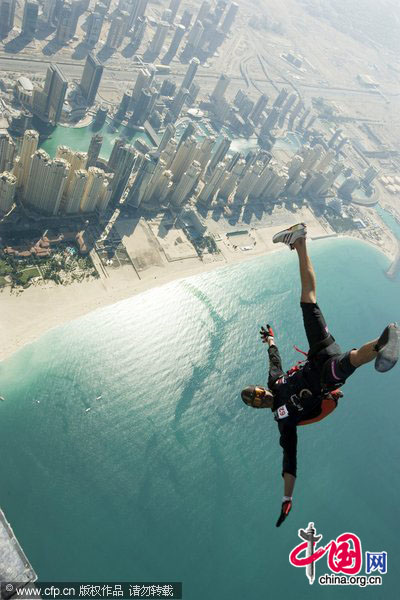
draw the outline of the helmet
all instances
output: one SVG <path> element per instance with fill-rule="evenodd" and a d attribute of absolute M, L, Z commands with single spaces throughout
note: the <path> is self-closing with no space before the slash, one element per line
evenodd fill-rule
<path fill-rule="evenodd" d="M 273 400 L 273 395 L 271 391 L 263 387 L 259 386 L 248 386 L 242 390 L 241 395 L 243 402 L 247 405 L 253 406 L 255 408 L 264 408 L 267 406 L 262 406 L 265 400 Z"/>

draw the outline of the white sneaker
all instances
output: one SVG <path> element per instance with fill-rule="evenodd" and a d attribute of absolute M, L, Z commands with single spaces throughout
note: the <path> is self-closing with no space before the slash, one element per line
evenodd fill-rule
<path fill-rule="evenodd" d="M 278 233 L 273 236 L 273 243 L 277 243 L 281 242 L 287 245 L 293 250 L 293 244 L 297 239 L 302 238 L 306 238 L 307 231 L 307 227 L 305 223 L 300 223 L 288 228 Z"/>
<path fill-rule="evenodd" d="M 378 353 L 375 362 L 375 369 L 380 372 L 385 372 L 394 367 L 398 360 L 400 347 L 400 329 L 397 323 L 391 323 L 385 328 L 376 345 L 376 349 Z"/>

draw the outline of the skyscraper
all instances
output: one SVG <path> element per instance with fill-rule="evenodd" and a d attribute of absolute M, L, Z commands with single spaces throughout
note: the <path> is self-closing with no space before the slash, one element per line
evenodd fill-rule
<path fill-rule="evenodd" d="M 285 101 L 288 95 L 288 91 L 284 88 L 282 88 L 280 92 L 274 102 L 273 107 L 281 107 L 282 105 Z"/>
<path fill-rule="evenodd" d="M 72 149 L 67 146 L 63 145 L 57 147 L 56 156 L 56 158 L 59 158 L 65 160 L 70 164 L 71 164 L 73 157 L 74 153 Z"/>
<path fill-rule="evenodd" d="M 121 149 L 118 165 L 116 165 L 114 177 L 112 181 L 112 187 L 113 191 L 112 198 L 113 202 L 118 202 L 123 194 L 136 159 L 137 154 L 133 146 L 128 145 L 124 145 Z"/>
<path fill-rule="evenodd" d="M 160 142 L 157 151 L 162 152 L 170 140 L 174 137 L 176 130 L 173 124 L 168 124 L 165 130 Z"/>
<path fill-rule="evenodd" d="M 177 149 L 179 149 L 181 145 L 185 142 L 186 139 L 192 136 L 195 136 L 197 128 L 196 127 L 193 123 L 193 122 L 189 121 L 179 141 Z"/>
<path fill-rule="evenodd" d="M 179 207 L 183 205 L 188 198 L 190 194 L 195 188 L 198 183 L 200 177 L 201 171 L 201 166 L 197 161 L 193 161 L 181 178 L 176 187 L 171 194 L 171 203 L 175 206 Z"/>
<path fill-rule="evenodd" d="M 262 94 L 257 102 L 254 107 L 251 113 L 250 112 L 250 117 L 254 124 L 258 125 L 260 118 L 268 103 L 268 98 L 266 94 Z"/>
<path fill-rule="evenodd" d="M 97 58 L 91 52 L 87 57 L 80 84 L 81 91 L 86 100 L 88 107 L 94 104 L 97 93 L 103 72 L 103 66 Z"/>
<path fill-rule="evenodd" d="M 75 34 L 79 16 L 78 11 L 78 7 L 75 2 L 73 6 L 70 1 L 66 1 L 61 8 L 58 23 L 56 35 L 56 39 L 59 44 L 64 44 L 70 40 Z"/>
<path fill-rule="evenodd" d="M 39 6 L 36 0 L 26 0 L 24 8 L 21 32 L 23 35 L 29 38 L 33 38 L 36 32 L 37 27 L 38 15 Z"/>
<path fill-rule="evenodd" d="M 376 178 L 380 171 L 373 166 L 371 166 L 365 171 L 363 180 L 362 180 L 366 185 L 370 185 L 375 178 Z"/>
<path fill-rule="evenodd" d="M 132 102 L 132 92 L 128 90 L 126 91 L 125 91 L 122 97 L 116 114 L 115 115 L 115 119 L 120 120 L 122 120 L 126 114 Z"/>
<path fill-rule="evenodd" d="M 142 89 L 138 100 L 135 106 L 132 116 L 129 121 L 129 125 L 138 126 L 143 125 L 147 118 L 150 111 L 150 107 L 153 97 L 152 92 L 148 89 Z"/>
<path fill-rule="evenodd" d="M 189 10 L 185 9 L 182 15 L 180 23 L 182 25 L 187 29 L 190 27 L 191 22 L 193 15 Z"/>
<path fill-rule="evenodd" d="M 172 81 L 169 79 L 165 79 L 162 83 L 160 91 L 160 95 L 164 97 L 173 97 L 176 91 L 176 84 Z"/>
<path fill-rule="evenodd" d="M 143 18 L 148 4 L 149 0 L 137 0 L 132 3 L 131 9 L 129 10 L 128 23 L 129 28 L 135 27 L 137 20 Z"/>
<path fill-rule="evenodd" d="M 105 174 L 103 177 L 103 184 L 100 196 L 96 208 L 100 213 L 106 210 L 111 199 L 112 193 L 112 188 L 109 176 Z"/>
<path fill-rule="evenodd" d="M 230 30 L 233 24 L 240 6 L 234 2 L 232 2 L 231 6 L 230 6 L 223 22 L 221 26 L 221 30 L 226 34 L 229 33 Z"/>
<path fill-rule="evenodd" d="M 47 96 L 47 105 L 46 110 L 49 121 L 56 124 L 60 119 L 68 85 L 67 80 L 57 65 L 52 64 L 48 67 L 44 89 L 44 92 Z"/>
<path fill-rule="evenodd" d="M 1 39 L 7 36 L 9 32 L 13 29 L 16 4 L 16 0 L 0 0 L 0 39 Z"/>
<path fill-rule="evenodd" d="M 194 158 L 200 165 L 203 172 L 208 163 L 210 159 L 213 148 L 216 140 L 214 136 L 210 136 L 205 138 L 201 144 L 200 148 L 197 149 Z"/>
<path fill-rule="evenodd" d="M 212 22 L 215 27 L 220 23 L 223 13 L 224 13 L 227 6 L 227 2 L 224 0 L 218 0 L 214 12 L 211 16 L 211 18 Z"/>
<path fill-rule="evenodd" d="M 88 151 L 88 154 L 86 168 L 93 166 L 95 166 L 99 156 L 103 141 L 103 136 L 96 134 L 92 136 Z"/>
<path fill-rule="evenodd" d="M 157 28 L 149 47 L 149 52 L 153 57 L 157 57 L 160 53 L 164 43 L 170 27 L 169 23 L 164 21 L 160 21 L 157 26 Z"/>
<path fill-rule="evenodd" d="M 0 132 L 0 173 L 3 173 L 5 171 L 10 171 L 12 170 L 16 149 L 15 144 L 10 135 L 7 133 Z"/>
<path fill-rule="evenodd" d="M 16 177 L 12 174 L 6 171 L 0 173 L 0 214 L 8 212 L 12 206 L 14 199 L 16 189 L 17 181 Z"/>
<path fill-rule="evenodd" d="M 64 160 L 68 163 L 69 167 L 69 171 L 68 175 L 67 180 L 64 187 L 64 195 L 68 195 L 69 191 L 73 177 L 74 172 L 78 170 L 84 169 L 87 162 L 87 153 L 81 152 L 75 152 L 69 148 L 65 146 L 59 146 L 57 149 L 56 157 Z"/>
<path fill-rule="evenodd" d="M 87 28 L 84 40 L 87 45 L 93 48 L 97 43 L 100 37 L 100 36 L 104 21 L 104 15 L 99 12 L 94 12 L 91 16 L 91 18 Z"/>
<path fill-rule="evenodd" d="M 171 11 L 171 18 L 170 22 L 173 23 L 177 14 L 180 5 L 182 0 L 171 0 L 170 3 L 169 8 Z"/>
<path fill-rule="evenodd" d="M 325 155 L 321 158 L 320 162 L 316 165 L 316 169 L 323 172 L 326 171 L 335 157 L 336 153 L 333 149 L 329 149 Z"/>
<path fill-rule="evenodd" d="M 185 27 L 182 25 L 177 25 L 168 50 L 164 57 L 162 62 L 170 62 L 175 56 L 178 50 L 182 40 L 185 34 Z"/>
<path fill-rule="evenodd" d="M 193 161 L 197 148 L 196 138 L 193 135 L 185 140 L 176 152 L 173 160 L 169 168 L 173 174 L 173 178 L 174 182 L 178 182 L 184 173 L 188 168 Z"/>
<path fill-rule="evenodd" d="M 156 162 L 147 154 L 145 155 L 139 155 L 138 162 L 135 166 L 137 169 L 137 174 L 133 183 L 126 197 L 126 204 L 132 207 L 137 208 L 141 203 L 156 167 Z"/>
<path fill-rule="evenodd" d="M 329 140 L 328 145 L 331 148 L 333 148 L 336 142 L 342 133 L 342 129 L 337 129 Z"/>
<path fill-rule="evenodd" d="M 58 24 L 59 17 L 63 6 L 64 0 L 44 0 L 43 5 L 43 11 L 41 17 L 42 20 L 51 25 L 54 26 Z"/>
<path fill-rule="evenodd" d="M 263 125 L 261 129 L 261 136 L 268 136 L 273 128 L 274 128 L 279 118 L 280 113 L 280 109 L 273 107 L 271 111 Z"/>
<path fill-rule="evenodd" d="M 187 89 L 181 87 L 178 92 L 171 104 L 170 111 L 171 115 L 176 119 L 179 115 L 186 101 L 190 94 Z"/>
<path fill-rule="evenodd" d="M 132 103 L 129 109 L 132 110 L 134 103 L 138 101 L 141 92 L 143 88 L 146 88 L 150 86 L 152 77 L 150 71 L 143 68 L 139 70 L 134 87 L 132 91 Z"/>
<path fill-rule="evenodd" d="M 171 183 L 172 173 L 166 169 L 166 165 L 161 158 L 156 165 L 147 186 L 141 199 L 141 205 L 147 208 L 151 208 L 160 207 L 164 199 L 165 199 L 171 188 Z"/>
<path fill-rule="evenodd" d="M 204 32 L 204 27 L 201 21 L 197 20 L 194 24 L 190 31 L 188 35 L 187 41 L 187 45 L 193 48 L 197 48 L 197 47 Z"/>
<path fill-rule="evenodd" d="M 128 18 L 128 14 L 123 11 L 118 15 L 114 17 L 111 23 L 107 38 L 106 45 L 107 46 L 112 49 L 116 49 L 120 47 L 127 32 L 129 24 Z"/>
<path fill-rule="evenodd" d="M 210 15 L 211 4 L 208 0 L 204 0 L 201 5 L 198 14 L 197 13 L 196 21 L 201 21 Z"/>
<path fill-rule="evenodd" d="M 223 136 L 219 141 L 215 148 L 215 149 L 208 166 L 208 172 L 211 173 L 216 167 L 218 163 L 222 161 L 225 157 L 229 149 L 231 144 L 231 140 L 227 136 Z"/>
<path fill-rule="evenodd" d="M 211 99 L 214 100 L 219 101 L 223 99 L 226 91 L 231 81 L 229 77 L 225 74 L 221 74 L 214 90 L 211 95 Z"/>
<path fill-rule="evenodd" d="M 32 158 L 37 149 L 39 140 L 39 134 L 34 130 L 27 130 L 24 135 L 23 141 L 20 154 L 20 167 L 18 173 L 18 185 L 25 191 L 29 176 L 32 162 Z"/>
<path fill-rule="evenodd" d="M 164 149 L 163 150 L 160 155 L 160 160 L 162 159 L 165 163 L 166 164 L 166 168 L 169 169 L 174 159 L 175 155 L 177 151 L 177 142 L 175 138 L 171 138 Z"/>
<path fill-rule="evenodd" d="M 123 152 L 122 148 L 125 146 L 125 141 L 119 138 L 117 138 L 114 143 L 114 145 L 110 156 L 108 162 L 108 166 L 111 171 L 115 172 L 116 168 L 119 163 L 122 156 Z"/>
<path fill-rule="evenodd" d="M 47 153 L 42 150 L 37 150 L 33 156 L 31 168 L 26 190 L 25 197 L 26 202 L 38 210 L 55 216 L 58 212 L 69 170 L 69 165 L 65 160 L 57 158 L 52 161 Z"/>
<path fill-rule="evenodd" d="M 35 88 L 33 95 L 32 112 L 38 116 L 42 120 L 50 122 L 55 125 L 60 119 L 67 90 L 68 82 L 57 65 L 52 64 L 47 68 L 46 77 L 43 89 Z"/>
<path fill-rule="evenodd" d="M 205 205 L 208 205 L 212 200 L 223 182 L 226 169 L 225 165 L 221 162 L 216 168 L 212 176 L 209 181 L 205 184 L 198 197 L 198 203 Z"/>
<path fill-rule="evenodd" d="M 96 167 L 89 167 L 88 172 L 88 179 L 84 191 L 80 207 L 81 212 L 92 212 L 95 210 L 103 192 L 103 187 L 105 180 L 105 176 L 104 171 Z"/>
<path fill-rule="evenodd" d="M 198 58 L 193 58 L 190 62 L 184 78 L 182 82 L 181 87 L 189 90 L 190 87 L 196 75 L 200 62 Z"/>
<path fill-rule="evenodd" d="M 147 21 L 146 17 L 139 17 L 136 22 L 135 27 L 131 36 L 131 43 L 136 50 L 139 48 L 143 40 L 146 31 L 147 25 Z"/>
<path fill-rule="evenodd" d="M 66 199 L 64 209 L 67 214 L 76 213 L 80 212 L 80 206 L 81 202 L 88 179 L 88 172 L 83 169 L 79 169 L 73 173 L 70 186 L 66 194 Z"/>
<path fill-rule="evenodd" d="M 236 186 L 239 179 L 244 173 L 247 167 L 246 162 L 242 159 L 238 159 L 231 172 L 227 174 L 221 186 L 219 194 L 224 199 L 228 199 L 233 192 Z"/>

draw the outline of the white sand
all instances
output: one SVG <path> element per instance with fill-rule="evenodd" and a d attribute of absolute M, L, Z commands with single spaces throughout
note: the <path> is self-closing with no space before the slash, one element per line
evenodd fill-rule
<path fill-rule="evenodd" d="M 0 330 L 2 334 L 2 345 L 0 349 L 0 360 L 3 360 L 25 345 L 32 342 L 50 329 L 84 315 L 98 308 L 115 303 L 151 288 L 175 280 L 209 271 L 219 267 L 244 261 L 283 248 L 272 245 L 272 236 L 282 228 L 282 224 L 275 226 L 252 230 L 251 234 L 257 242 L 254 248 L 248 251 L 233 248 L 226 240 L 225 235 L 217 244 L 222 254 L 216 259 L 211 256 L 207 257 L 210 262 L 204 262 L 197 258 L 190 258 L 168 262 L 161 251 L 150 267 L 137 274 L 131 265 L 108 271 L 109 276 L 64 286 L 48 282 L 34 285 L 21 292 L 11 292 L 5 287 L 0 294 Z M 332 231 L 322 226 L 308 210 L 304 209 L 307 214 L 300 214 L 301 219 L 306 220 L 308 227 L 308 239 L 332 236 Z M 300 221 L 299 214 L 295 214 L 290 225 Z"/>

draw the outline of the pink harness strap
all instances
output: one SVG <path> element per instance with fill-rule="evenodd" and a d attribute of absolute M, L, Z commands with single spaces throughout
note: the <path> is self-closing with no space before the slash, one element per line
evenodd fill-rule
<path fill-rule="evenodd" d="M 300 365 L 306 362 L 307 358 L 297 362 L 296 364 L 287 371 L 288 376 L 289 375 L 299 370 L 300 368 L 299 364 Z M 295 345 L 293 346 L 296 351 L 302 354 L 307 357 L 308 357 L 308 353 L 305 352 L 300 349 Z"/>

